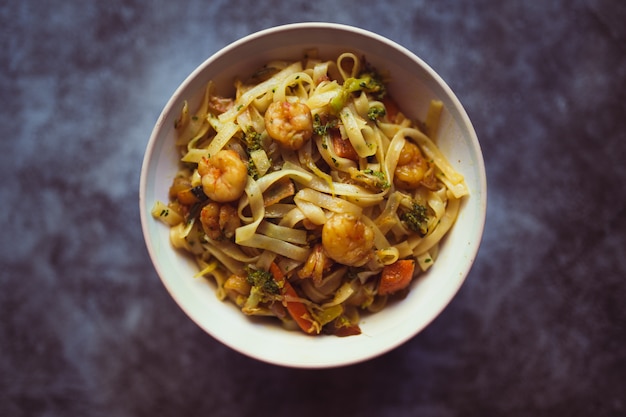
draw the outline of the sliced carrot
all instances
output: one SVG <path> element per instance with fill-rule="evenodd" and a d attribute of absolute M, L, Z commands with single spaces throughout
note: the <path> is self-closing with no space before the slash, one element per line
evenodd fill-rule
<path fill-rule="evenodd" d="M 298 295 L 293 287 L 286 278 L 278 266 L 273 261 L 270 266 L 269 271 L 280 286 L 282 284 L 282 294 L 288 299 L 283 303 L 290 315 L 304 332 L 308 334 L 315 334 L 319 333 L 319 326 L 310 315 L 304 304 L 296 300 Z"/>
<path fill-rule="evenodd" d="M 413 276 L 415 265 L 415 260 L 397 260 L 395 263 L 385 266 L 382 271 L 378 288 L 378 294 L 383 295 L 391 294 L 395 292 L 406 288 L 411 283 Z"/>
<path fill-rule="evenodd" d="M 334 129 L 331 133 L 331 137 L 334 151 L 340 157 L 345 158 L 356 161 L 359 159 L 358 155 L 355 150 L 351 143 L 348 139 L 343 139 L 340 134 L 338 130 Z"/>

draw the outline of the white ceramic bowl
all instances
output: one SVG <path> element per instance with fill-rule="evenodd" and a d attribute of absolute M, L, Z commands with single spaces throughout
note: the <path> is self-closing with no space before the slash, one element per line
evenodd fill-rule
<path fill-rule="evenodd" d="M 204 62 L 184 80 L 166 105 L 155 126 L 147 146 L 140 179 L 140 206 L 142 227 L 149 254 L 162 281 L 174 299 L 192 320 L 216 339 L 239 352 L 262 361 L 283 366 L 306 368 L 322 368 L 352 364 L 372 358 L 389 351 L 413 337 L 438 316 L 455 295 L 464 281 L 476 257 L 483 232 L 486 210 L 486 177 L 481 149 L 471 122 L 458 99 L 437 73 L 407 49 L 379 35 L 354 27 L 325 23 L 301 23 L 272 28 L 250 35 L 227 46 Z M 333 58 L 347 50 L 363 54 L 376 68 L 389 71 L 392 79 L 388 89 L 408 117 L 424 120 L 430 99 L 440 99 L 444 105 L 438 140 L 439 145 L 455 168 L 465 176 L 470 193 L 463 203 L 456 223 L 443 243 L 436 264 L 413 285 L 407 298 L 363 319 L 361 323 L 362 334 L 343 338 L 332 336 L 309 336 L 297 331 L 287 331 L 279 325 L 260 324 L 243 315 L 232 303 L 219 301 L 216 297 L 214 286 L 205 280 L 192 278 L 197 271 L 195 264 L 170 246 L 167 226 L 153 219 L 149 213 L 156 200 L 167 201 L 167 192 L 177 168 L 178 161 L 174 151 L 174 123 L 184 100 L 189 100 L 192 108 L 198 103 L 207 82 L 214 79 L 220 94 L 232 92 L 233 77 L 250 75 L 256 68 L 273 59 L 301 59 L 304 49 L 317 48 L 323 58 Z"/>

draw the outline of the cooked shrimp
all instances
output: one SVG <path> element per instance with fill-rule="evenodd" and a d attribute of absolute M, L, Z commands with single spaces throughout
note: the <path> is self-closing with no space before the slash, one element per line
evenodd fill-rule
<path fill-rule="evenodd" d="M 332 265 L 332 261 L 324 252 L 322 245 L 318 244 L 313 249 L 307 260 L 303 266 L 298 272 L 297 276 L 303 279 L 307 278 L 311 278 L 315 285 L 319 285 L 322 281 L 324 274 L 329 270 Z"/>
<path fill-rule="evenodd" d="M 407 141 L 401 151 L 395 171 L 394 182 L 397 187 L 404 189 L 413 189 L 419 186 L 429 168 L 429 164 L 423 156 L 418 146 L 414 142 Z"/>
<path fill-rule="evenodd" d="M 362 266 L 370 260 L 373 254 L 374 238 L 374 231 L 358 217 L 351 214 L 334 214 L 324 225 L 322 231 L 322 244 L 324 249 L 328 256 L 337 262 L 350 266 Z"/>
<path fill-rule="evenodd" d="M 224 238 L 231 239 L 234 235 L 236 230 L 241 224 L 236 208 L 229 204 L 221 204 L 212 202 L 203 207 L 200 214 L 201 223 L 206 234 L 212 239 L 216 240 Z"/>
<path fill-rule="evenodd" d="M 204 193 L 212 200 L 218 202 L 228 202 L 237 200 L 243 194 L 247 180 L 247 167 L 240 157 L 238 153 L 232 150 L 221 150 L 215 154 L 201 160 L 198 165 L 198 172 L 200 175 Z"/>
<path fill-rule="evenodd" d="M 305 104 L 298 102 L 290 102 L 284 101 L 271 103 L 265 113 L 265 127 L 270 137 L 279 142 L 288 149 L 297 150 L 307 141 L 312 137 L 313 131 L 313 122 L 310 109 Z"/>

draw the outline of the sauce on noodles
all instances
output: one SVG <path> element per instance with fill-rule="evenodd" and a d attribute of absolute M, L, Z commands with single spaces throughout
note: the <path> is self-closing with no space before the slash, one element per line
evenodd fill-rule
<path fill-rule="evenodd" d="M 295 62 L 271 61 L 246 80 L 236 80 L 234 97 L 217 96 L 210 81 L 199 107 L 192 115 L 186 102 L 176 123 L 177 139 L 174 145 L 180 153 L 180 169 L 171 184 L 168 203 L 157 202 L 151 214 L 169 225 L 172 245 L 194 257 L 199 267 L 198 275 L 215 281 L 219 298 L 230 300 L 247 315 L 276 317 L 288 328 L 298 328 L 309 334 L 359 335 L 359 317 L 365 312 L 374 313 L 384 308 L 390 298 L 401 298 L 409 291 L 411 281 L 436 261 L 439 244 L 455 221 L 461 200 L 468 192 L 462 176 L 452 168 L 434 141 L 442 103 L 433 101 L 424 123 L 408 120 L 387 93 L 385 76 L 356 55 L 346 52 L 332 60 L 323 60 L 310 50 L 304 59 Z"/>

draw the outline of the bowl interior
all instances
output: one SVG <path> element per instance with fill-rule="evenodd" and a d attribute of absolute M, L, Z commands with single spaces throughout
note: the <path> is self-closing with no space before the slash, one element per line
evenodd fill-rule
<path fill-rule="evenodd" d="M 148 250 L 158 273 L 167 289 L 186 314 L 213 337 L 241 353 L 266 362 L 292 367 L 315 368 L 345 365 L 369 359 L 393 349 L 416 334 L 432 321 L 451 300 L 462 284 L 476 256 L 483 231 L 486 208 L 486 180 L 481 150 L 473 128 L 461 104 L 446 84 L 428 65 L 404 48 L 382 37 L 356 28 L 324 23 L 310 23 L 284 26 L 266 30 L 249 36 L 226 47 L 199 66 L 180 86 L 165 107 L 157 122 L 149 142 L 141 174 L 140 195 L 141 220 Z M 283 329 L 278 325 L 244 316 L 233 304 L 217 300 L 214 286 L 205 280 L 192 277 L 197 271 L 195 264 L 170 246 L 168 227 L 152 219 L 149 212 L 156 200 L 167 201 L 167 192 L 177 168 L 178 161 L 173 146 L 175 134 L 173 126 L 184 100 L 189 100 L 192 109 L 198 104 L 207 81 L 214 80 L 221 95 L 231 93 L 234 77 L 250 75 L 260 66 L 273 59 L 300 59 L 306 49 L 316 48 L 322 58 L 331 59 L 348 50 L 364 56 L 378 69 L 390 71 L 392 79 L 389 85 L 390 93 L 409 117 L 424 120 L 431 98 L 443 101 L 445 109 L 442 115 L 437 143 L 454 167 L 465 176 L 471 195 L 464 200 L 456 223 L 444 241 L 435 265 L 415 282 L 407 298 L 400 302 L 389 305 L 382 312 L 363 317 L 361 324 L 362 335 L 343 338 L 328 336 L 314 337 Z"/>

